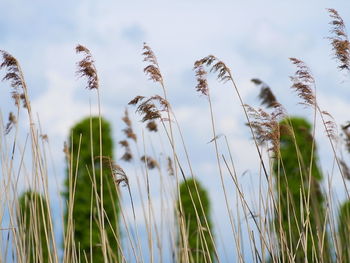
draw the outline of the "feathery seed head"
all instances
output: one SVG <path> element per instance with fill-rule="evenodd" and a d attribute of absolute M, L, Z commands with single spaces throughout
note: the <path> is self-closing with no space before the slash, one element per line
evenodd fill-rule
<path fill-rule="evenodd" d="M 150 80 L 161 83 L 163 82 L 163 80 L 159 67 L 156 56 L 155 55 L 151 48 L 145 43 L 144 42 L 143 50 L 144 50 L 142 54 L 144 57 L 144 61 L 150 63 L 144 68 L 144 72 L 148 75 Z"/>
<path fill-rule="evenodd" d="M 260 87 L 260 92 L 258 96 L 261 101 L 261 105 L 263 105 L 267 107 L 268 108 L 273 108 L 281 104 L 277 101 L 277 100 L 270 87 L 265 83 L 259 79 L 254 78 L 256 79 L 251 79 L 252 82 L 259 87 Z"/>
<path fill-rule="evenodd" d="M 83 53 L 84 55 L 83 59 L 77 63 L 77 69 L 76 73 L 78 77 L 86 77 L 87 79 L 87 88 L 91 90 L 94 89 L 98 89 L 99 87 L 98 77 L 96 67 L 95 69 L 94 61 L 91 54 L 90 50 L 85 47 L 81 45 L 77 45 L 76 48 L 76 53 Z"/>
<path fill-rule="evenodd" d="M 316 99 L 313 91 L 312 88 L 315 88 L 315 81 L 312 75 L 310 70 L 303 61 L 300 60 L 295 58 L 290 58 L 290 60 L 297 68 L 297 70 L 294 75 L 290 77 L 291 81 L 293 82 L 292 87 L 300 98 L 303 99 L 303 104 L 307 106 L 316 106 Z"/>
<path fill-rule="evenodd" d="M 334 58 L 337 59 L 340 63 L 341 64 L 337 67 L 341 70 L 345 70 L 343 69 L 349 70 L 350 68 L 350 44 L 346 31 L 345 24 L 343 20 L 335 9 L 327 9 L 332 20 L 329 24 L 332 26 L 330 33 L 334 35 L 330 37 L 327 38 L 331 41 L 332 48 L 335 54 Z"/>
<path fill-rule="evenodd" d="M 11 96 L 14 100 L 16 106 L 19 107 L 20 105 L 20 100 L 22 100 L 23 106 L 27 107 L 28 103 L 26 98 L 24 94 L 24 90 L 26 86 L 24 82 L 24 79 L 21 72 L 19 64 L 17 60 L 17 59 L 7 52 L 2 50 L 0 50 L 1 55 L 2 53 L 3 60 L 1 64 L 0 65 L 0 69 L 6 68 L 7 72 L 3 78 L 2 80 L 5 81 L 9 81 L 13 90 L 11 93 L 12 94 Z"/>

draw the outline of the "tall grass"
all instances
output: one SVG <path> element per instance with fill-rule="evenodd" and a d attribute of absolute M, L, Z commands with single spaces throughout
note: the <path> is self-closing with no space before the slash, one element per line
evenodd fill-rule
<path fill-rule="evenodd" d="M 64 150 L 67 162 L 66 200 L 62 202 L 67 215 L 61 217 L 63 242 L 59 243 L 55 238 L 53 220 L 47 158 L 48 136 L 41 132 L 40 123 L 33 117 L 28 89 L 23 72 L 17 59 L 5 51 L 1 51 L 2 57 L 0 68 L 4 73 L 3 80 L 9 82 L 16 113 L 10 113 L 7 119 L 0 115 L 1 187 L 0 204 L 1 230 L 0 262 L 92 262 L 93 232 L 101 250 L 101 262 L 198 262 L 199 257 L 204 262 L 245 262 L 248 258 L 253 262 L 350 262 L 349 254 L 345 249 L 349 245 L 350 225 L 347 214 L 347 205 L 342 205 L 338 223 L 338 204 L 332 194 L 332 176 L 337 173 L 341 174 L 344 190 L 350 199 L 346 182 L 349 178 L 349 169 L 342 156 L 342 146 L 336 130 L 337 125 L 331 114 L 324 110 L 317 100 L 316 81 L 307 65 L 301 59 L 291 58 L 291 62 L 296 68 L 295 73 L 291 78 L 291 87 L 300 99 L 300 103 L 312 110 L 311 134 L 304 133 L 307 144 L 300 144 L 294 120 L 265 83 L 258 79 L 251 80 L 262 89 L 259 95 L 263 108 L 256 108 L 245 103 L 231 70 L 223 61 L 212 55 L 197 60 L 194 64 L 194 74 L 197 79 L 196 89 L 208 103 L 208 117 L 212 138 L 209 144 L 213 147 L 217 178 L 224 203 L 211 206 L 225 206 L 228 229 L 222 229 L 215 218 L 205 218 L 208 200 L 201 199 L 201 191 L 195 183 L 193 188 L 186 182 L 205 181 L 195 170 L 186 139 L 172 105 L 163 74 L 155 54 L 148 44 L 144 44 L 143 57 L 147 64 L 143 72 L 159 86 L 154 95 L 149 97 L 138 95 L 128 103 L 141 118 L 142 123 L 134 126 L 127 109 L 122 119 L 125 125 L 119 145 L 123 152 L 120 159 L 114 161 L 112 156 L 104 156 L 102 121 L 99 80 L 92 53 L 85 46 L 79 45 L 75 49 L 85 57 L 77 63 L 77 75 L 87 79 L 87 92 L 94 92 L 98 102 L 98 116 L 90 116 L 90 120 L 98 118 L 98 129 L 93 129 L 91 121 L 89 133 L 80 132 L 79 138 L 67 138 L 71 142 L 75 141 L 75 149 L 66 144 Z M 239 104 L 255 148 L 251 155 L 253 160 L 258 160 L 260 169 L 256 179 L 260 190 L 253 195 L 245 190 L 235 169 L 236 165 L 227 137 L 218 135 L 216 110 L 207 78 L 208 74 L 214 74 L 220 82 L 228 83 L 234 93 L 222 96 L 232 96 L 232 103 Z M 87 192 L 91 214 L 86 219 L 90 226 L 83 234 L 91 238 L 89 249 L 82 249 L 76 234 L 78 214 L 74 213 L 76 197 L 81 189 L 76 186 L 80 168 L 87 172 L 91 191 Z M 329 9 L 331 20 L 331 45 L 340 70 L 350 71 L 350 46 L 343 21 L 335 9 Z M 322 175 L 314 175 L 313 171 L 318 170 L 316 134 L 322 131 L 315 130 L 319 119 L 322 124 L 331 149 L 328 157 L 334 160 L 333 175 L 324 178 L 327 182 L 319 185 Z M 118 227 L 114 226 L 105 206 L 104 183 L 106 177 L 114 179 L 107 187 L 117 193 L 112 200 L 115 209 L 120 211 Z M 26 198 L 26 210 L 31 211 L 24 214 L 19 197 L 23 190 L 19 185 L 20 180 L 32 194 L 41 198 Z M 90 142 L 91 162 L 80 162 L 81 142 Z M 283 150 L 283 137 L 287 135 L 293 149 L 293 157 L 288 159 Z M 190 224 L 186 219 L 184 203 L 192 203 L 194 209 Z M 343 127 L 346 147 L 350 148 L 349 124 Z M 28 134 L 23 143 L 19 135 L 25 120 Z M 195 250 L 189 242 L 189 237 L 195 235 L 198 239 Z M 234 251 L 235 258 L 226 258 L 225 249 Z M 181 198 L 187 189 L 189 199 L 182 203 Z M 231 242 L 221 236 L 223 231 L 230 236 Z M 147 236 L 147 243 L 142 242 L 142 235 Z M 145 225 L 145 233 L 141 230 L 140 225 Z M 293 158 L 293 172 L 289 170 Z M 323 199 L 316 206 L 315 199 Z M 139 210 L 135 204 L 135 200 L 140 203 Z M 99 226 L 93 231 L 92 224 Z M 23 219 L 23 214 L 31 217 Z M 111 234 L 107 229 L 114 229 Z M 211 256 L 198 257 L 202 254 Z"/>

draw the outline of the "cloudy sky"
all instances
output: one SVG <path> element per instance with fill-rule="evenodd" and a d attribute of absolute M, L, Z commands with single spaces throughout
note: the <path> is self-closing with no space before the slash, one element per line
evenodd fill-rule
<path fill-rule="evenodd" d="M 143 42 L 147 42 L 156 53 L 167 88 L 170 102 L 180 123 L 196 173 L 208 189 L 214 202 L 223 203 L 221 193 L 213 146 L 206 143 L 211 140 L 210 118 L 207 101 L 195 92 L 195 78 L 192 70 L 194 61 L 212 53 L 223 60 L 230 67 L 245 102 L 258 107 L 257 88 L 250 82 L 250 78 L 260 78 L 270 85 L 279 99 L 291 115 L 301 115 L 311 120 L 311 112 L 299 105 L 296 95 L 290 89 L 291 83 L 289 77 L 295 70 L 287 58 L 296 57 L 305 61 L 311 69 L 317 82 L 317 94 L 320 105 L 332 114 L 339 125 L 350 119 L 347 113 L 350 103 L 349 76 L 338 71 L 329 42 L 329 17 L 325 8 L 336 8 L 350 28 L 350 18 L 346 16 L 350 6 L 350 1 L 233 1 L 186 0 L 168 1 L 96 1 L 86 0 L 36 1 L 1 0 L 0 5 L 0 48 L 9 52 L 19 60 L 24 72 L 34 110 L 38 113 L 43 130 L 49 137 L 58 177 L 62 182 L 65 172 L 64 157 L 62 151 L 63 143 L 67 138 L 69 129 L 74 123 L 96 111 L 96 95 L 85 89 L 85 82 L 76 78 L 76 63 L 80 57 L 76 55 L 74 49 L 77 44 L 82 44 L 90 49 L 95 59 L 100 79 L 102 113 L 113 125 L 113 135 L 116 141 L 122 138 L 121 130 L 123 126 L 120 120 L 126 105 L 135 95 L 150 95 L 161 93 L 160 87 L 149 81 L 143 72 L 142 51 Z M 217 132 L 227 135 L 239 175 L 248 171 L 249 177 L 257 176 L 258 160 L 238 101 L 229 85 L 223 85 L 214 81 L 210 81 Z M 331 156 L 320 125 L 318 138 L 323 169 L 325 174 L 331 174 Z M 4 117 L 14 108 L 10 99 L 10 89 L 6 83 L 1 83 L 0 108 Z M 225 206 L 214 206 L 214 217 L 224 221 Z M 243 188 L 249 185 L 250 179 L 242 177 Z M 232 236 L 223 234 L 224 242 L 231 242 Z M 228 258 L 235 257 L 234 251 L 228 250 Z M 228 226 L 228 222 L 221 223 L 223 229 Z M 338 193 L 341 199 L 343 194 L 339 186 Z M 224 251 L 220 244 L 220 252 Z"/>

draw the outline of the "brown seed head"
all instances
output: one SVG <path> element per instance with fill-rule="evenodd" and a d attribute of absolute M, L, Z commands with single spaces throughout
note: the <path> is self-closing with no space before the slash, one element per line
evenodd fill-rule
<path fill-rule="evenodd" d="M 16 116 L 11 112 L 9 113 L 8 122 L 5 128 L 5 133 L 6 135 L 9 134 L 13 126 L 17 123 Z"/>
<path fill-rule="evenodd" d="M 208 56 L 196 61 L 194 64 L 194 70 L 196 71 L 200 70 L 200 67 L 204 65 L 208 67 L 211 67 L 209 72 L 217 73 L 217 77 L 219 81 L 226 82 L 232 79 L 231 78 L 230 70 L 223 61 L 221 61 L 213 55 L 210 55 Z"/>
<path fill-rule="evenodd" d="M 265 83 L 259 79 L 252 79 L 251 81 L 259 87 L 260 87 L 260 92 L 258 96 L 261 101 L 261 105 L 263 105 L 267 107 L 268 108 L 273 108 L 279 104 L 277 100 L 270 87 Z"/>
<path fill-rule="evenodd" d="M 167 165 L 168 163 L 167 167 L 168 173 L 170 176 L 174 176 L 174 172 L 172 159 L 169 157 L 167 159 Z"/>
<path fill-rule="evenodd" d="M 77 63 L 77 69 L 76 73 L 78 77 L 86 77 L 87 79 L 87 88 L 91 90 L 94 89 L 98 89 L 99 87 L 98 77 L 96 67 L 95 69 L 94 61 L 91 54 L 90 50 L 85 47 L 81 45 L 77 45 L 76 49 L 76 53 L 83 53 L 84 56 L 82 60 Z"/>
<path fill-rule="evenodd" d="M 155 121 L 149 121 L 146 126 L 147 129 L 152 132 L 157 132 L 158 130 L 158 129 L 157 125 Z"/>
<path fill-rule="evenodd" d="M 279 103 L 279 105 L 275 107 L 272 113 L 265 112 L 264 110 L 260 109 L 257 110 L 252 107 L 248 105 L 244 105 L 251 120 L 250 125 L 254 132 L 256 139 L 259 144 L 270 143 L 271 146 L 268 149 L 278 156 L 279 147 L 280 143 L 280 128 L 279 123 L 281 119 L 285 117 L 285 111 L 283 107 Z"/>
<path fill-rule="evenodd" d="M 155 55 L 151 48 L 145 43 L 144 42 L 143 50 L 144 50 L 142 54 L 144 57 L 144 61 L 150 63 L 144 68 L 144 72 L 148 75 L 150 80 L 161 83 L 163 82 L 163 80 L 159 67 L 156 56 Z"/>
<path fill-rule="evenodd" d="M 136 96 L 135 98 L 131 100 L 128 104 L 131 105 L 136 105 L 137 104 L 145 98 L 144 96 Z"/>
<path fill-rule="evenodd" d="M 153 157 L 143 155 L 141 158 L 141 162 L 142 161 L 147 165 L 148 169 L 153 169 L 157 167 L 159 167 L 157 161 L 152 158 Z"/>
<path fill-rule="evenodd" d="M 350 170 L 346 163 L 345 164 L 344 160 L 340 160 L 339 163 L 340 161 L 340 165 L 342 169 L 343 174 L 345 178 L 345 179 L 350 180 Z"/>
<path fill-rule="evenodd" d="M 11 93 L 13 95 L 11 95 L 15 102 L 15 104 L 18 108 L 20 105 L 20 101 L 21 99 L 25 108 L 28 104 L 28 103 L 24 94 L 24 88 L 26 87 L 23 76 L 21 72 L 19 64 L 17 60 L 17 59 L 7 52 L 2 50 L 0 50 L 1 55 L 2 53 L 3 60 L 1 64 L 0 65 L 0 69 L 1 69 L 5 68 L 7 72 L 3 78 L 2 80 L 5 81 L 9 81 L 13 90 Z"/>
<path fill-rule="evenodd" d="M 316 106 L 316 99 L 313 91 L 312 88 L 315 88 L 315 81 L 312 75 L 310 70 L 303 61 L 299 60 L 295 58 L 290 58 L 290 60 L 297 68 L 297 70 L 294 75 L 289 78 L 293 81 L 292 88 L 296 91 L 297 95 L 304 101 L 300 104 L 303 104 L 307 106 Z"/>
<path fill-rule="evenodd" d="M 338 131 L 337 126 L 333 117 L 330 113 L 326 111 L 322 111 L 321 113 L 325 122 L 325 130 L 326 134 L 330 139 L 334 140 L 338 140 Z"/>
<path fill-rule="evenodd" d="M 341 64 L 337 67 L 341 70 L 345 70 L 343 69 L 349 70 L 350 68 L 350 44 L 346 31 L 345 24 L 343 20 L 335 9 L 327 9 L 332 20 L 329 24 L 332 26 L 330 32 L 333 36 L 327 38 L 331 41 L 331 43 L 332 47 L 335 54 L 334 58 L 338 60 Z"/>

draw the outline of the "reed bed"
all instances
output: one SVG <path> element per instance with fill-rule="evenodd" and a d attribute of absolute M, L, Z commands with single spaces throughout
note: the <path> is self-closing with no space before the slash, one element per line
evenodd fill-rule
<path fill-rule="evenodd" d="M 291 87 L 303 106 L 309 109 L 311 125 L 291 116 L 266 83 L 256 78 L 251 81 L 259 87 L 260 108 L 245 103 L 232 71 L 223 60 L 212 55 L 196 60 L 193 69 L 197 84 L 194 89 L 208 105 L 207 117 L 211 140 L 207 143 L 211 149 L 218 189 L 222 203 L 204 200 L 204 193 L 199 182 L 205 180 L 193 166 L 191 152 L 186 141 L 190 140 L 183 132 L 168 94 L 166 75 L 162 72 L 155 53 L 145 42 L 142 55 L 145 64 L 144 73 L 156 85 L 153 96 L 137 95 L 128 102 L 122 119 L 124 127 L 120 129 L 120 141 L 114 143 L 118 150 L 117 159 L 104 154 L 109 145 L 103 144 L 106 134 L 100 102 L 99 78 L 92 53 L 86 46 L 78 45 L 75 50 L 82 58 L 77 63 L 77 76 L 86 80 L 86 89 L 98 100 L 98 116 L 88 116 L 90 124 L 88 131 L 68 138 L 63 150 L 66 158 L 66 184 L 56 189 L 48 184 L 50 155 L 49 135 L 43 134 L 39 119 L 33 116 L 29 92 L 19 61 L 6 51 L 0 51 L 2 57 L 0 68 L 4 75 L 3 81 L 9 84 L 15 110 L 6 117 L 0 114 L 1 191 L 0 200 L 1 235 L 0 262 L 239 262 L 350 262 L 350 255 L 346 250 L 346 245 L 350 245 L 350 209 L 339 203 L 332 189 L 334 175 L 340 174 L 344 190 L 349 200 L 348 182 L 350 171 L 344 158 L 344 149 L 350 150 L 350 129 L 348 123 L 340 127 L 330 113 L 319 104 L 316 91 L 317 82 L 308 66 L 301 59 L 291 58 L 290 62 L 295 68 L 295 74 L 291 78 Z M 232 90 L 222 95 L 232 97 L 232 103 L 240 105 L 245 120 L 241 127 L 250 135 L 254 149 L 250 156 L 260 168 L 250 187 L 242 183 L 242 176 L 237 173 L 234 152 L 238 150 L 217 128 L 217 112 L 208 75 L 213 75 Z M 350 46 L 344 22 L 336 10 L 329 9 L 331 30 L 329 40 L 340 71 L 350 71 Z M 89 197 L 90 214 L 86 218 L 89 226 L 83 234 L 90 238 L 90 245 L 84 249 L 77 223 L 81 187 L 79 180 L 83 169 L 88 175 L 86 182 L 91 188 L 83 194 Z M 332 174 L 324 175 L 318 167 L 317 144 L 315 139 L 320 132 L 326 137 L 330 147 L 329 158 L 333 160 Z M 52 189 L 60 194 L 60 202 L 53 207 L 60 207 L 60 221 L 53 217 Z M 89 162 L 82 162 L 84 142 L 88 140 Z M 210 215 L 208 211 L 215 206 L 223 207 L 223 215 Z M 108 212 L 107 201 L 112 200 L 114 215 Z M 217 217 L 224 217 L 227 223 L 221 226 Z M 188 218 L 188 206 L 193 208 L 190 222 Z M 322 124 L 324 131 L 316 129 L 318 122 Z M 291 148 L 291 156 L 286 153 L 286 145 Z M 190 239 L 196 237 L 195 247 Z M 96 119 L 98 130 L 92 125 Z M 54 225 L 58 220 L 63 226 Z M 116 224 L 113 220 L 115 215 L 118 219 Z M 62 229 L 58 235 L 55 228 Z"/>

